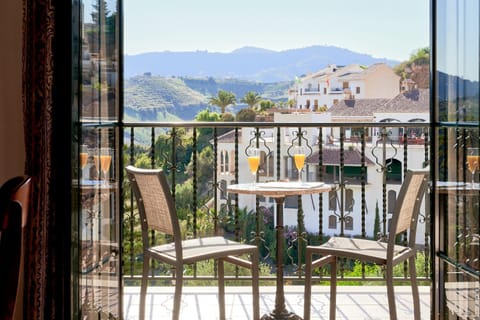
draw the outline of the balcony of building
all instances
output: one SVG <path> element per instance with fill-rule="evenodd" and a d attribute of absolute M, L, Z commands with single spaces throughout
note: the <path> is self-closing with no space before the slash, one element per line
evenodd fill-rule
<path fill-rule="evenodd" d="M 337 319 L 389 319 L 387 296 L 385 287 L 376 285 L 364 286 L 340 286 L 337 293 Z M 206 319 L 211 320 L 218 319 L 218 291 L 216 287 L 190 286 L 185 288 L 182 300 L 180 320 Z M 173 288 L 166 286 L 151 286 L 147 295 L 146 314 L 147 319 L 171 320 L 173 297 Z M 251 287 L 226 287 L 226 318 L 232 320 L 252 320 Z M 329 319 L 329 309 L 330 295 L 328 285 L 314 286 L 312 297 L 312 305 L 311 320 Z M 398 319 L 414 319 L 412 298 L 410 286 L 398 286 L 395 288 Z M 286 309 L 298 315 L 303 316 L 303 286 L 295 285 L 290 285 L 285 288 Z M 124 292 L 124 319 L 129 320 L 138 319 L 139 301 L 139 287 L 125 287 Z M 260 315 L 266 314 L 271 311 L 275 303 L 275 286 L 261 286 L 260 291 Z M 430 286 L 420 286 L 421 320 L 430 319 Z"/>
<path fill-rule="evenodd" d="M 185 238 L 210 235 L 222 235 L 233 240 L 257 245 L 260 253 L 261 312 L 271 311 L 275 288 L 275 207 L 271 198 L 259 196 L 229 194 L 226 188 L 233 183 L 252 183 L 254 178 L 248 169 L 246 150 L 254 145 L 261 150 L 261 164 L 256 178 L 257 182 L 285 180 L 297 180 L 299 175 L 291 156 L 291 146 L 302 144 L 306 149 L 306 162 L 300 178 L 304 181 L 322 181 L 332 186 L 331 191 L 316 195 L 290 197 L 286 199 L 284 209 L 285 229 L 284 276 L 287 307 L 302 316 L 305 245 L 324 243 L 332 235 L 385 240 L 397 194 L 407 169 L 425 167 L 429 162 L 429 129 L 425 124 L 411 123 L 237 123 L 224 123 L 183 122 L 179 123 L 125 123 L 121 131 L 123 138 L 124 163 L 147 168 L 163 168 L 167 174 Z M 350 261 L 343 264 L 339 271 L 338 317 L 345 319 L 368 318 L 377 319 L 386 318 L 388 314 L 384 276 L 381 269 Z M 139 215 L 129 186 L 125 178 L 120 191 L 123 196 L 123 308 L 125 319 L 135 319 L 138 311 L 139 283 L 143 259 L 140 244 Z M 182 303 L 182 318 L 216 319 L 216 266 L 211 263 L 191 266 L 185 269 L 186 288 Z M 416 235 L 418 249 L 417 276 L 421 289 L 422 320 L 429 318 L 429 291 L 431 267 L 429 253 L 431 243 L 428 206 L 422 206 L 420 222 Z M 173 302 L 172 274 L 166 266 L 152 262 L 146 311 L 155 316 L 168 314 Z M 235 269 L 226 270 L 227 290 L 227 311 L 232 319 L 249 319 L 251 298 L 247 286 L 249 277 Z M 82 266 L 98 265 L 87 270 L 81 282 L 84 301 L 95 304 L 91 297 L 96 285 L 104 280 L 109 261 L 115 261 L 118 250 L 104 251 L 100 250 L 84 250 Z M 328 269 L 322 269 L 314 277 L 312 318 L 323 319 L 328 316 Z M 396 270 L 395 282 L 399 315 L 405 319 L 411 317 L 411 297 L 408 282 L 408 266 Z M 408 135 L 413 130 L 424 137 L 424 144 L 409 144 Z M 101 238 L 100 223 L 85 226 L 93 228 L 92 239 Z M 152 244 L 166 241 L 162 235 L 151 233 Z M 406 235 L 398 241 L 406 241 Z"/>

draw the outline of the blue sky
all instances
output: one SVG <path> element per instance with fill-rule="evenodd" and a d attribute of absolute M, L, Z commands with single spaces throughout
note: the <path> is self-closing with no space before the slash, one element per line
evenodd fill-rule
<path fill-rule="evenodd" d="M 423 0 L 274 0 L 168 0 L 124 0 L 125 30 L 125 54 L 159 51 L 186 51 L 207 50 L 211 52 L 228 52 L 244 46 L 255 46 L 277 51 L 314 45 L 332 45 L 383 58 L 407 60 L 412 52 L 429 45 L 429 0 Z"/>

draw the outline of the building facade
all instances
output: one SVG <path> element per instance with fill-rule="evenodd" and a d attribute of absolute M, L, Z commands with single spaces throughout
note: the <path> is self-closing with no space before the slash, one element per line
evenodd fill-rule
<path fill-rule="evenodd" d="M 383 63 L 379 63 L 366 67 L 357 64 L 353 64 L 345 66 L 329 65 L 323 69 L 298 79 L 288 93 L 289 100 L 295 102 L 295 109 L 309 109 L 315 111 L 327 109 L 344 99 L 371 99 L 378 98 L 389 99 L 393 98 L 400 93 L 400 77 L 387 65 Z"/>
<path fill-rule="evenodd" d="M 362 208 L 360 139 L 360 129 L 335 126 L 335 123 L 378 123 L 383 125 L 387 122 L 419 122 L 419 127 L 410 127 L 406 133 L 402 128 L 391 127 L 388 134 L 389 143 L 386 147 L 387 162 L 389 166 L 387 177 L 387 217 L 389 221 L 403 177 L 404 151 L 404 140 L 406 135 L 408 148 L 408 169 L 418 169 L 425 166 L 425 131 L 428 127 L 429 111 L 429 90 L 415 90 L 399 94 L 392 99 L 367 99 L 343 100 L 337 103 L 326 112 L 295 112 L 274 112 L 274 123 L 281 123 L 283 127 L 261 129 L 260 147 L 263 161 L 259 170 L 259 182 L 298 179 L 298 173 L 288 149 L 297 142 L 299 124 L 317 124 L 321 129 L 315 126 L 302 128 L 303 144 L 311 146 L 302 175 L 302 181 L 317 181 L 321 169 L 323 181 L 332 185 L 336 188 L 327 194 L 303 196 L 301 201 L 306 232 L 318 233 L 319 207 L 319 196 L 323 197 L 323 209 L 322 216 L 325 234 L 330 236 L 340 234 L 341 228 L 340 219 L 345 219 L 343 232 L 347 236 L 357 236 L 362 234 L 362 227 L 367 230 L 367 237 L 376 238 L 374 233 L 375 215 L 378 206 L 382 207 L 383 175 L 379 170 L 378 162 L 382 156 L 376 142 L 381 138 L 380 126 L 367 128 L 366 135 L 365 165 L 366 169 L 366 206 Z M 220 165 L 217 173 L 220 181 L 219 200 L 219 213 L 231 209 L 232 200 L 226 192 L 227 185 L 236 183 L 234 157 L 235 152 L 233 130 L 218 139 L 218 161 Z M 254 178 L 248 169 L 247 154 L 243 151 L 254 144 L 255 128 L 242 128 L 239 132 L 238 183 L 252 183 Z M 284 216 L 285 226 L 297 227 L 298 197 L 292 197 L 285 200 Z M 238 195 L 238 207 L 253 211 L 256 207 L 256 202 L 251 195 Z M 343 134 L 344 179 L 347 183 L 345 189 L 340 188 L 340 134 Z M 417 242 L 424 245 L 425 224 L 419 224 L 417 232 Z M 273 199 L 260 198 L 260 206 L 275 209 Z M 280 151 L 281 159 L 277 159 L 277 135 L 276 130 L 280 130 Z M 318 144 L 322 145 L 322 167 L 319 167 L 318 154 Z M 361 210 L 365 210 L 365 226 L 362 225 Z M 276 163 L 280 163 L 279 176 L 275 167 Z M 345 217 L 339 213 L 343 207 Z M 292 123 L 292 127 L 288 127 L 288 123 Z"/>

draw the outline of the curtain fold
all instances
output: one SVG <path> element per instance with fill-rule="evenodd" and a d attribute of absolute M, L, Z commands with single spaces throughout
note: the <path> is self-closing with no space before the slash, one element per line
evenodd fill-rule
<path fill-rule="evenodd" d="M 69 154 L 70 148 L 69 144 L 59 145 L 58 135 L 68 135 L 69 120 L 61 109 L 69 109 L 70 93 L 68 73 L 71 68 L 65 64 L 65 57 L 60 59 L 60 54 L 69 54 L 68 31 L 69 33 L 68 18 L 59 18 L 62 14 L 69 16 L 70 11 L 66 11 L 60 0 L 23 0 L 23 105 L 26 161 L 25 173 L 33 177 L 32 198 L 26 233 L 23 309 L 23 319 L 65 319 L 68 315 L 68 305 L 70 297 L 65 285 L 69 281 L 68 268 L 69 264 L 68 247 L 68 232 L 62 229 L 69 229 L 67 212 L 59 213 L 61 208 L 68 210 L 68 200 L 58 200 L 68 198 L 68 185 L 58 177 L 67 174 L 64 179 L 68 179 L 70 160 Z M 60 147 L 66 154 L 65 159 L 58 159 Z M 66 53 L 62 51 L 61 47 L 67 47 Z M 61 69 L 67 67 L 68 71 Z"/>

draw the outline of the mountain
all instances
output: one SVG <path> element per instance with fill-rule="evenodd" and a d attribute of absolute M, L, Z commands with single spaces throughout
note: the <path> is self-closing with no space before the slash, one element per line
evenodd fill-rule
<path fill-rule="evenodd" d="M 479 95 L 479 81 L 473 81 L 459 77 L 460 76 L 452 75 L 439 71 L 437 72 L 438 90 L 438 96 L 440 101 L 446 101 L 452 96 L 456 96 L 465 99 L 477 99 Z M 452 88 L 455 88 L 456 92 L 452 95 Z"/>
<path fill-rule="evenodd" d="M 455 119 L 458 121 L 477 121 L 479 118 L 479 112 L 478 103 L 480 94 L 479 89 L 479 82 L 467 79 L 454 75 L 438 71 L 436 75 L 437 77 L 438 89 L 439 116 L 442 121 L 450 121 L 446 119 Z"/>
<path fill-rule="evenodd" d="M 290 81 L 296 77 L 319 70 L 329 64 L 344 65 L 355 63 L 368 66 L 374 63 L 383 62 L 391 66 L 398 65 L 398 61 L 381 58 L 375 58 L 370 55 L 354 52 L 350 50 L 333 46 L 312 46 L 303 48 L 276 51 L 253 47 L 243 47 L 228 53 L 223 53 L 203 51 L 187 52 L 170 52 L 170 51 L 146 53 L 134 55 L 128 55 L 124 57 L 125 64 L 124 75 L 128 78 L 146 73 L 167 77 L 176 76 L 193 77 L 235 78 L 243 80 L 266 82 Z"/>

